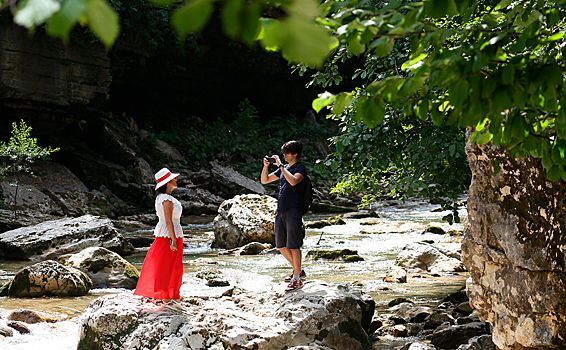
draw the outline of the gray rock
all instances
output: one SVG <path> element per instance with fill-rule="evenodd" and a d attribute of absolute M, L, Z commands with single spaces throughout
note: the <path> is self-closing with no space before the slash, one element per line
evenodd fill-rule
<path fill-rule="evenodd" d="M 378 214 L 374 212 L 363 211 L 360 211 L 356 212 L 351 212 L 343 214 L 342 217 L 345 219 L 354 219 L 373 218 L 378 218 L 379 216 Z"/>
<path fill-rule="evenodd" d="M 496 350 L 495 345 L 492 340 L 492 336 L 488 334 L 484 334 L 486 335 L 477 336 L 470 339 L 467 344 L 461 345 L 456 350 Z"/>
<path fill-rule="evenodd" d="M 457 322 L 456 321 L 452 316 L 444 312 L 442 312 L 436 311 L 428 316 L 425 320 L 424 329 L 435 329 L 441 325 L 442 324 L 447 322 L 453 325 Z"/>
<path fill-rule="evenodd" d="M 419 341 L 414 341 L 416 342 L 411 342 L 406 344 L 401 350 L 436 350 L 436 349 L 433 345 L 429 344 Z"/>
<path fill-rule="evenodd" d="M 183 215 L 216 214 L 220 205 L 221 205 L 224 200 L 223 198 L 213 194 L 205 189 L 197 188 L 180 188 L 175 189 L 174 195 L 181 203 L 183 207 Z"/>
<path fill-rule="evenodd" d="M 61 255 L 79 251 L 88 247 L 101 246 L 122 255 L 132 254 L 135 250 L 114 227 L 109 219 L 104 219 L 90 215 L 86 215 L 76 218 L 68 218 L 49 221 L 33 226 L 25 227 L 5 232 L 0 234 L 0 257 L 18 260 L 44 260 L 56 258 Z"/>
<path fill-rule="evenodd" d="M 461 272 L 466 271 L 465 266 L 458 260 L 445 255 L 432 245 L 420 243 L 409 243 L 402 250 L 397 257 L 395 264 L 406 268 L 408 272 L 428 272 L 432 273 L 451 272 Z"/>
<path fill-rule="evenodd" d="M 566 332 L 566 319 L 563 314 L 566 309 L 566 289 L 564 283 L 566 252 L 566 223 L 564 219 L 566 191 L 566 181 L 548 181 L 540 160 L 532 157 L 521 159 L 509 159 L 503 150 L 489 143 L 485 145 L 467 144 L 466 149 L 473 178 L 468 195 L 468 215 L 462 242 L 462 260 L 469 270 L 473 281 L 469 286 L 468 294 L 481 319 L 493 325 L 493 337 L 500 348 L 507 349 L 531 348 L 548 349 L 563 345 Z M 495 164 L 500 164 L 498 173 L 494 174 Z"/>
<path fill-rule="evenodd" d="M 407 319 L 411 319 L 417 316 L 422 317 L 422 321 L 429 315 L 433 313 L 433 309 L 429 307 L 416 305 L 411 302 L 403 302 L 387 309 L 394 313 L 403 318 Z"/>
<path fill-rule="evenodd" d="M 98 247 L 92 247 L 75 254 L 62 256 L 57 260 L 64 265 L 73 267 L 84 272 L 89 276 L 93 283 L 92 288 L 120 288 L 133 289 L 136 287 L 140 274 L 138 270 L 130 263 L 117 254 L 104 248 Z"/>
<path fill-rule="evenodd" d="M 80 270 L 70 267 L 62 265 L 54 261 L 45 261 L 24 268 L 15 274 L 13 279 L 3 285 L 0 289 L 0 296 L 23 297 L 58 296 L 79 296 L 87 294 L 93 283 L 88 276 Z"/>
<path fill-rule="evenodd" d="M 406 283 L 407 281 L 407 271 L 403 268 L 399 266 L 392 266 L 387 270 L 386 275 L 384 279 L 385 282 L 400 283 Z"/>
<path fill-rule="evenodd" d="M 215 193 L 223 193 L 225 198 L 231 198 L 238 195 L 247 194 L 254 194 L 265 195 L 265 188 L 258 182 L 248 178 L 242 175 L 235 170 L 231 168 L 224 167 L 214 162 L 211 165 L 211 172 L 214 180 L 212 187 L 216 189 Z"/>
<path fill-rule="evenodd" d="M 215 236 L 215 240 L 212 246 L 218 248 L 231 249 L 242 246 L 251 242 L 269 243 L 275 246 L 274 225 L 274 220 L 277 201 L 271 197 L 252 194 L 248 194 L 235 197 L 222 203 L 213 222 L 213 228 Z"/>
<path fill-rule="evenodd" d="M 360 291 L 336 286 L 320 281 L 308 281 L 301 290 L 293 293 L 272 292 L 260 295 L 247 293 L 230 296 L 192 298 L 169 308 L 157 307 L 150 303 L 143 304 L 143 299 L 126 293 L 101 297 L 92 302 L 83 313 L 80 320 L 80 325 L 78 350 L 92 350 L 92 342 L 96 336 L 101 348 L 111 348 L 117 343 L 128 344 L 133 348 L 137 344 L 155 344 L 155 348 L 184 348 L 188 343 L 191 349 L 213 349 L 216 344 L 223 344 L 222 349 L 254 349 L 263 350 L 304 349 L 309 346 L 317 346 L 321 349 L 362 350 L 371 349 L 371 340 L 361 326 L 362 312 L 358 304 Z M 223 310 L 219 314 L 208 310 Z"/>
<path fill-rule="evenodd" d="M 475 322 L 462 325 L 457 325 L 438 330 L 438 329 L 434 332 L 431 338 L 431 343 L 436 346 L 445 349 L 452 349 L 456 348 L 460 345 L 465 344 L 473 337 L 490 333 L 489 326 L 483 322 Z"/>
<path fill-rule="evenodd" d="M 458 324 L 465 324 L 473 322 L 480 322 L 479 316 L 478 315 L 477 310 L 474 310 L 470 315 L 458 318 L 457 321 Z"/>

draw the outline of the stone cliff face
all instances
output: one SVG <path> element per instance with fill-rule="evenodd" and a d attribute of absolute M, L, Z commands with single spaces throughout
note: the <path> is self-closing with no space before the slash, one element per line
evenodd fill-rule
<path fill-rule="evenodd" d="M 469 286 L 468 291 L 471 301 L 478 310 L 481 319 L 493 325 L 493 340 L 501 349 L 563 349 L 566 342 L 566 182 L 548 182 L 539 160 L 528 158 L 522 160 L 506 159 L 501 149 L 490 144 L 483 146 L 468 144 L 466 149 L 469 159 L 473 177 L 468 196 L 468 218 L 462 246 L 462 258 L 471 275 L 473 281 Z M 499 172 L 494 171 L 501 160 Z"/>

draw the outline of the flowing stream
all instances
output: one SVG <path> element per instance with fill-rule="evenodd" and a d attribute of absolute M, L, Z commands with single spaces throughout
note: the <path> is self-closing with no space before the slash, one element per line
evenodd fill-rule
<path fill-rule="evenodd" d="M 422 305 L 436 305 L 448 294 L 458 291 L 465 285 L 466 273 L 444 275 L 437 277 L 409 274 L 408 283 L 396 284 L 383 281 L 387 268 L 393 265 L 397 255 L 407 243 L 431 240 L 438 244 L 455 245 L 458 239 L 445 235 L 422 233 L 429 224 L 442 227 L 446 230 L 462 231 L 462 224 L 449 225 L 440 220 L 447 212 L 432 212 L 440 206 L 418 201 L 408 201 L 403 204 L 380 207 L 377 211 L 380 216 L 377 226 L 361 225 L 361 219 L 346 219 L 346 225 L 327 226 L 321 229 L 308 229 L 303 248 L 303 258 L 311 249 L 337 249 L 346 248 L 356 250 L 365 260 L 360 262 L 346 263 L 339 261 L 312 261 L 304 258 L 303 266 L 307 274 L 307 279 L 319 279 L 339 284 L 353 283 L 372 296 L 376 302 L 377 313 L 385 312 L 390 301 L 398 297 L 404 297 Z M 188 225 L 183 227 L 185 236 L 183 284 L 181 288 L 181 296 L 200 290 L 214 287 L 205 286 L 204 281 L 195 277 L 198 271 L 219 270 L 229 278 L 231 284 L 255 293 L 264 293 L 283 283 L 283 278 L 291 272 L 288 262 L 280 255 L 233 256 L 229 255 L 218 255 L 219 250 L 210 248 L 213 237 L 211 217 L 193 217 Z M 44 349 L 49 350 L 74 350 L 78 341 L 78 318 L 90 302 L 101 295 L 133 291 L 117 289 L 94 289 L 87 296 L 68 298 L 47 297 L 37 298 L 0 298 L 0 317 L 5 318 L 12 309 L 23 308 L 59 314 L 65 320 L 55 323 L 44 323 L 27 325 L 33 333 L 29 335 L 16 334 L 0 341 L 0 349 L 12 350 Z M 0 284 L 9 279 L 20 269 L 33 262 L 0 261 L 0 269 L 8 273 L 0 278 Z M 406 343 L 408 339 L 398 339 L 382 336 L 375 344 L 374 349 L 390 349 L 394 346 Z M 140 269 L 145 255 L 145 250 L 125 258 Z M 152 229 L 123 231 L 123 235 L 152 236 Z M 215 265 L 204 266 L 191 263 L 199 258 L 210 258 L 216 261 Z M 329 214 L 325 215 L 318 214 L 305 216 L 305 222 L 328 218 Z M 385 233 L 360 233 L 364 228 L 375 229 Z M 467 215 L 466 210 L 462 209 L 459 214 L 462 219 Z"/>

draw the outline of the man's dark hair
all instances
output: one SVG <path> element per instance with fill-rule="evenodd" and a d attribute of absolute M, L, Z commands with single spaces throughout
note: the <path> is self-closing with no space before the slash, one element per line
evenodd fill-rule
<path fill-rule="evenodd" d="M 292 140 L 294 141 L 289 141 L 287 142 L 281 147 L 281 151 L 284 153 L 297 154 L 297 159 L 300 159 L 303 150 L 303 146 L 301 142 L 296 140 Z"/>

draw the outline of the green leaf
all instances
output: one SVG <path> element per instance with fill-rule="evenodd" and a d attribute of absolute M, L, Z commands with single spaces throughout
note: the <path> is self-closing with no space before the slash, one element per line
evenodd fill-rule
<path fill-rule="evenodd" d="M 118 15 L 106 1 L 102 0 L 88 0 L 88 9 L 85 13 L 88 23 L 90 29 L 107 48 L 111 47 L 117 38 L 120 30 Z"/>
<path fill-rule="evenodd" d="M 166 6 L 174 4 L 180 1 L 181 0 L 148 0 L 152 3 L 158 6 Z"/>
<path fill-rule="evenodd" d="M 62 38 L 66 42 L 68 42 L 69 33 L 74 26 L 84 14 L 88 7 L 87 0 L 65 0 L 62 4 L 61 9 L 50 18 L 47 22 L 46 30 L 49 35 Z"/>
<path fill-rule="evenodd" d="M 60 10 L 61 6 L 60 2 L 53 0 L 27 0 L 22 8 L 18 9 L 14 17 L 14 22 L 27 28 L 31 28 L 42 24 L 55 13 Z"/>
<path fill-rule="evenodd" d="M 373 41 L 368 48 L 369 50 L 374 49 L 374 53 L 379 57 L 383 57 L 388 55 L 392 52 L 394 45 L 394 39 L 391 37 L 385 37 L 385 36 Z"/>
<path fill-rule="evenodd" d="M 494 10 L 497 11 L 502 10 L 500 9 L 505 9 L 511 4 L 512 0 L 501 0 L 497 6 L 496 6 Z"/>
<path fill-rule="evenodd" d="M 348 40 L 348 44 L 351 51 L 354 55 L 358 56 L 364 53 L 365 51 L 365 45 L 361 42 L 359 37 L 356 35 L 352 35 Z"/>
<path fill-rule="evenodd" d="M 321 67 L 330 51 L 338 45 L 337 39 L 331 36 L 327 29 L 315 24 L 311 19 L 296 15 L 283 19 L 278 26 L 271 26 L 265 29 L 265 35 L 261 42 L 263 46 L 274 46 L 281 50 L 283 57 L 290 62 L 297 62 L 312 66 Z"/>
<path fill-rule="evenodd" d="M 208 21 L 212 13 L 213 9 L 212 0 L 190 0 L 174 12 L 171 18 L 171 22 L 177 33 L 180 38 L 183 39 L 189 34 L 193 32 L 200 31 Z"/>
<path fill-rule="evenodd" d="M 231 38 L 236 38 L 240 35 L 241 31 L 242 22 L 240 16 L 242 10 L 244 6 L 244 0 L 228 0 L 223 7 L 221 14 L 222 22 L 224 31 L 227 36 Z"/>
<path fill-rule="evenodd" d="M 360 104 L 358 106 L 356 113 L 358 115 L 357 118 L 364 121 L 370 128 L 373 128 L 382 121 L 383 121 L 385 113 L 385 109 L 383 105 L 378 101 L 374 99 L 366 99 Z"/>
<path fill-rule="evenodd" d="M 336 99 L 336 95 L 334 95 L 328 92 L 323 92 L 325 93 L 319 94 L 318 98 L 313 101 L 312 103 L 312 107 L 317 113 L 325 107 L 333 103 Z"/>
<path fill-rule="evenodd" d="M 453 106 L 457 107 L 462 104 L 467 97 L 468 95 L 469 88 L 468 81 L 465 79 L 460 79 L 451 87 L 450 92 L 450 101 Z"/>
<path fill-rule="evenodd" d="M 351 93 L 339 93 L 337 97 L 333 107 L 332 112 L 333 114 L 340 115 L 344 110 L 347 106 L 351 105 L 353 101 L 353 97 Z"/>
<path fill-rule="evenodd" d="M 508 85 L 513 85 L 515 70 L 514 66 L 512 64 L 508 64 L 503 67 L 502 72 L 502 80 L 503 84 Z"/>
<path fill-rule="evenodd" d="M 558 165 L 554 165 L 553 167 L 548 170 L 547 171 L 547 179 L 550 181 L 557 181 L 561 179 L 561 172 L 563 172 L 562 167 Z"/>

